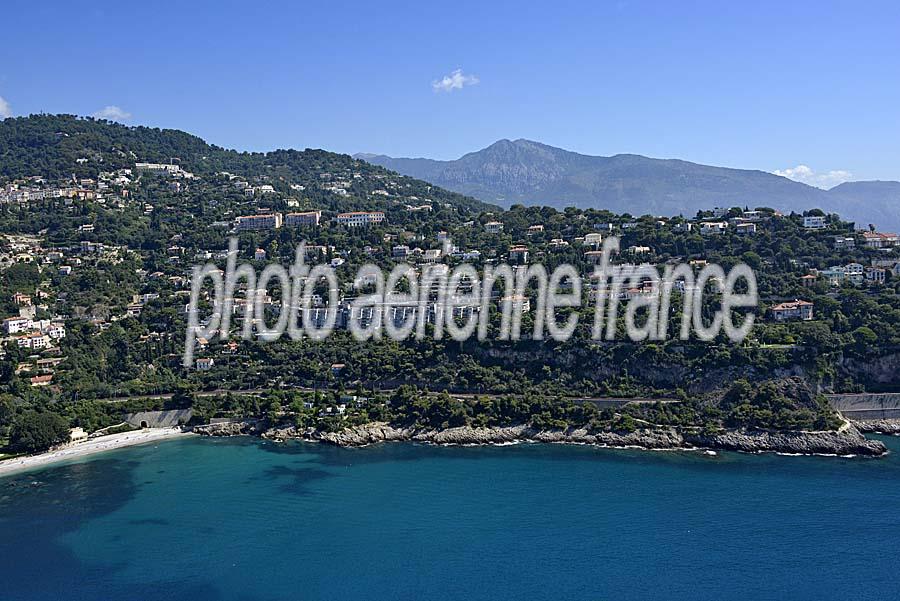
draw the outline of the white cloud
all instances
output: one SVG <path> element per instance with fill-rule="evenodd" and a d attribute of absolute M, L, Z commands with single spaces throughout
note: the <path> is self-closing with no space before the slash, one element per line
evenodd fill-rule
<path fill-rule="evenodd" d="M 7 118 L 12 116 L 12 111 L 11 107 L 7 101 L 2 97 L 0 97 L 0 120 Z"/>
<path fill-rule="evenodd" d="M 456 69 L 451 73 L 442 77 L 441 79 L 432 82 L 432 87 L 435 92 L 450 92 L 464 87 L 478 84 L 479 80 L 476 76 L 464 74 L 461 69 Z"/>
<path fill-rule="evenodd" d="M 821 173 L 816 172 L 808 166 L 800 164 L 795 167 L 782 170 L 775 170 L 773 173 L 777 175 L 823 189 L 828 189 L 835 186 L 852 179 L 852 173 L 845 170 L 833 170 Z"/>
<path fill-rule="evenodd" d="M 114 105 L 112 106 L 107 106 L 91 115 L 95 118 L 121 122 L 129 120 L 132 115 L 119 107 Z"/>

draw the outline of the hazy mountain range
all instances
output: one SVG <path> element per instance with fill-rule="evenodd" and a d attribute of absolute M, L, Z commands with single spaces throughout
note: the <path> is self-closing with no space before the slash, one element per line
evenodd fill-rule
<path fill-rule="evenodd" d="M 698 210 L 721 206 L 767 206 L 783 211 L 800 211 L 816 208 L 838 213 L 864 227 L 873 222 L 882 230 L 900 230 L 900 182 L 888 181 L 847 182 L 827 191 L 763 171 L 725 168 L 669 159 L 664 160 L 629 154 L 605 157 L 584 155 L 520 138 L 514 141 L 501 140 L 480 151 L 469 153 L 456 160 L 442 161 L 420 158 L 393 158 L 385 155 L 359 154 L 355 157 L 454 191 L 507 207 L 515 203 L 561 207 L 569 206 L 604 208 L 619 213 L 693 216 Z"/>

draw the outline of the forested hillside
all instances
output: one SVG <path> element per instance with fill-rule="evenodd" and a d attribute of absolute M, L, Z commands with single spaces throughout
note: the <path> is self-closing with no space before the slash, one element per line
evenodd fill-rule
<path fill-rule="evenodd" d="M 224 171 L 238 173 L 245 177 L 262 176 L 290 181 L 300 185 L 317 183 L 321 173 L 351 168 L 369 175 L 389 173 L 384 169 L 343 155 L 320 150 L 279 150 L 263 153 L 239 152 L 209 144 L 199 137 L 177 130 L 127 126 L 109 121 L 66 115 L 36 115 L 0 120 L 0 181 L 32 176 L 54 180 L 68 177 L 83 178 L 96 178 L 99 172 L 133 167 L 135 162 L 176 163 L 186 170 L 202 176 Z M 488 206 L 483 202 L 438 188 L 430 184 L 407 177 L 404 182 L 410 195 L 427 197 L 474 210 L 483 210 Z"/>

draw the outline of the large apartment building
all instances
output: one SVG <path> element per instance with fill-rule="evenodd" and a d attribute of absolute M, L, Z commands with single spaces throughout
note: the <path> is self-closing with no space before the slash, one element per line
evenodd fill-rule
<path fill-rule="evenodd" d="M 277 229 L 282 226 L 282 213 L 271 213 L 269 214 L 263 214 L 247 216 L 240 216 L 236 218 L 236 227 L 238 231 Z"/>
<path fill-rule="evenodd" d="M 381 223 L 385 220 L 385 214 L 381 211 L 357 211 L 353 212 L 342 213 L 338 214 L 336 219 L 338 224 L 350 227 L 355 227 L 366 226 Z"/>
<path fill-rule="evenodd" d="M 284 225 L 288 227 L 307 226 L 318 226 L 321 218 L 321 211 L 309 211 L 305 212 L 297 212 L 284 214 Z"/>

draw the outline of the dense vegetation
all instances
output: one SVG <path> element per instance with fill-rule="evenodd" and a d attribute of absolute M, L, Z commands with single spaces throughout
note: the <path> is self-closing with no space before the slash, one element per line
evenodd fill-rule
<path fill-rule="evenodd" d="M 48 411 L 41 412 L 33 411 L 26 411 L 13 422 L 10 434 L 10 447 L 13 451 L 22 452 L 29 452 L 42 451 L 67 440 L 69 436 L 69 422 L 58 414 Z"/>

